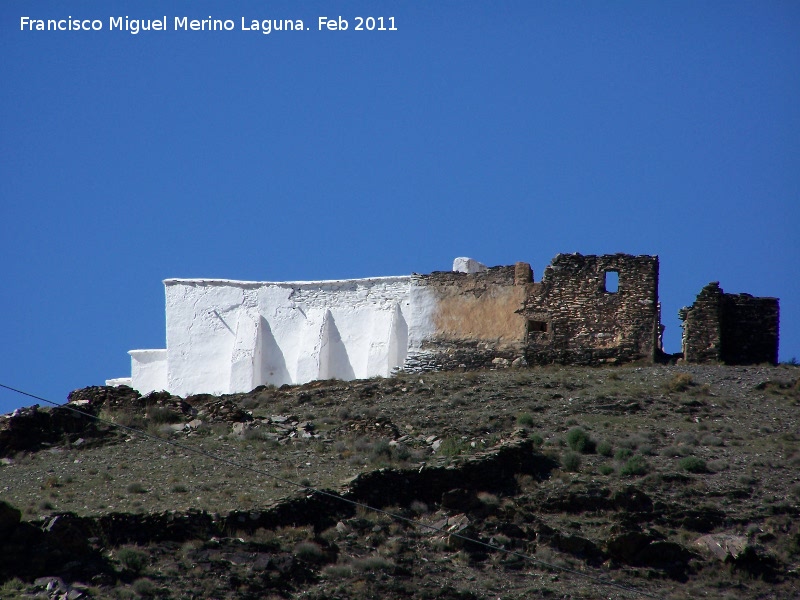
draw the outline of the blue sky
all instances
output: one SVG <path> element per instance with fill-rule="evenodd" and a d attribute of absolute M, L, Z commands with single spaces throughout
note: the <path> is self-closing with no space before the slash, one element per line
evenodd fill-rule
<path fill-rule="evenodd" d="M 536 279 L 558 252 L 659 254 L 666 351 L 680 351 L 679 307 L 690 304 L 704 284 L 718 280 L 726 291 L 781 298 L 781 361 L 800 356 L 800 33 L 800 4 L 793 2 L 312 2 L 3 1 L 0 5 L 0 203 L 0 250 L 4 276 L 0 304 L 5 321 L 0 352 L 0 382 L 61 402 L 70 390 L 130 374 L 128 349 L 165 347 L 163 278 L 208 277 L 255 280 L 331 279 L 448 270 L 455 256 L 471 256 L 489 265 L 531 262 Z M 19 31 L 21 19 L 99 19 L 102 31 Z M 167 18 L 168 31 L 109 31 L 109 17 Z M 232 19 L 234 31 L 173 31 L 174 17 Z M 242 31 L 240 19 L 302 19 L 308 31 Z M 397 31 L 355 31 L 356 16 L 394 17 Z M 317 31 L 318 16 L 340 16 L 350 24 L 347 31 Z M 0 389 L 0 413 L 31 402 Z"/>

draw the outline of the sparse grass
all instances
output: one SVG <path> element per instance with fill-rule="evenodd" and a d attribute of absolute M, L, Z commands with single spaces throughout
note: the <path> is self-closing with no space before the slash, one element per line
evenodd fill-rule
<path fill-rule="evenodd" d="M 755 389 L 759 391 L 767 391 L 771 396 L 778 397 L 782 397 L 792 401 L 792 404 L 796 406 L 800 404 L 800 378 L 788 381 L 782 380 L 771 380 L 763 381 L 756 385 Z"/>
<path fill-rule="evenodd" d="M 562 537 L 576 535 L 605 545 L 623 509 L 572 510 L 570 497 L 592 507 L 592 494 L 653 502 L 659 508 L 639 514 L 642 529 L 656 529 L 666 540 L 689 549 L 700 533 L 684 526 L 684 515 L 714 497 L 726 523 L 755 523 L 749 538 L 765 555 L 777 557 L 779 576 L 798 563 L 800 545 L 796 525 L 770 520 L 760 514 L 784 516 L 800 501 L 800 486 L 791 476 L 800 465 L 791 389 L 773 385 L 755 390 L 758 381 L 797 379 L 789 369 L 689 367 L 696 384 L 680 395 L 669 395 L 665 387 L 679 367 L 596 369 L 535 368 L 525 372 L 525 386 L 512 382 L 521 373 L 427 374 L 369 382 L 378 387 L 368 398 L 360 393 L 365 382 L 333 382 L 270 391 L 263 400 L 244 402 L 249 395 L 229 397 L 256 410 L 252 432 L 281 430 L 265 420 L 271 415 L 298 415 L 298 421 L 313 417 L 323 435 L 314 441 L 292 439 L 268 444 L 247 433 L 243 439 L 230 437 L 231 424 L 206 420 L 202 431 L 180 431 L 174 439 L 232 460 L 242 460 L 291 480 L 339 491 L 354 475 L 390 464 L 407 471 L 410 481 L 420 469 L 451 468 L 474 451 L 528 439 L 535 447 L 530 465 L 544 460 L 540 452 L 563 464 L 567 452 L 576 455 L 577 471 L 561 470 L 544 477 L 536 473 L 516 473 L 514 489 L 493 489 L 481 482 L 456 479 L 455 485 L 477 493 L 480 502 L 468 516 L 470 535 L 579 569 L 588 568 L 583 557 L 547 547 L 545 525 Z M 141 597 L 130 582 L 146 577 L 162 596 L 222 598 L 238 594 L 277 599 L 308 591 L 309 597 L 390 597 L 396 584 L 410 598 L 417 583 L 426 593 L 453 584 L 480 597 L 541 597 L 545 581 L 533 583 L 492 553 L 486 557 L 414 527 L 358 512 L 323 522 L 321 534 L 310 527 L 263 529 L 253 534 L 235 528 L 190 542 L 148 543 L 143 571 L 135 574 L 116 559 L 119 550 L 106 543 L 103 553 L 119 571 L 120 583 L 101 586 L 95 597 Z M 36 522 L 51 510 L 72 511 L 82 516 L 203 510 L 224 517 L 231 510 L 242 511 L 245 526 L 253 526 L 248 515 L 263 515 L 275 502 L 308 496 L 293 486 L 241 472 L 125 432 L 106 446 L 57 444 L 47 450 L 13 455 L 14 465 L 1 467 L 7 498 L 24 510 L 24 518 Z M 769 583 L 700 557 L 682 585 L 657 569 L 621 566 L 629 583 L 638 583 L 665 597 L 793 597 L 787 583 Z M 421 501 L 391 509 L 421 523 L 436 523 L 454 514 L 440 512 L 439 495 L 420 490 Z M 595 457 L 571 449 L 567 437 L 572 427 L 598 438 Z M 569 596 L 574 581 L 546 574 L 546 588 L 552 597 Z M 714 476 L 695 475 L 679 467 L 679 460 L 697 453 Z M 290 566 L 287 572 L 252 570 L 257 553 L 260 561 Z M 428 437 L 443 439 L 445 452 L 432 453 Z M 367 411 L 391 420 L 391 427 L 363 418 Z M 259 589 L 268 577 L 281 580 L 280 588 Z M 384 560 L 374 568 L 360 562 L 374 554 Z M 536 429 L 531 429 L 521 415 L 533 415 Z M 135 481 L 148 493 L 125 490 Z M 542 434 L 554 441 L 541 449 Z M 342 406 L 353 419 L 337 417 Z M 190 402 L 203 412 L 203 399 Z"/>
<path fill-rule="evenodd" d="M 711 391 L 711 387 L 707 382 L 701 385 L 693 388 L 690 391 L 691 394 L 697 396 L 709 396 L 713 395 Z"/>

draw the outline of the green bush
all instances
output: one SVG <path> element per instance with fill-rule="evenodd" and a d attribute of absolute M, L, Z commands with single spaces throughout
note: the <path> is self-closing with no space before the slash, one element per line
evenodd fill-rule
<path fill-rule="evenodd" d="M 3 584 L 0 588 L 0 597 L 10 600 L 29 598 L 28 594 L 22 595 L 26 588 L 25 584 L 21 579 L 14 577 Z"/>
<path fill-rule="evenodd" d="M 597 447 L 597 451 L 600 455 L 604 456 L 609 457 L 613 456 L 613 447 L 609 442 L 605 441 L 601 441 Z"/>
<path fill-rule="evenodd" d="M 135 573 L 141 573 L 147 565 L 149 560 L 148 554 L 142 551 L 132 548 L 122 548 L 117 552 L 117 557 L 122 566 Z"/>
<path fill-rule="evenodd" d="M 705 473 L 709 471 L 705 461 L 695 456 L 687 456 L 679 461 L 680 468 L 691 473 Z"/>
<path fill-rule="evenodd" d="M 581 464 L 581 457 L 579 453 L 575 452 L 566 452 L 562 457 L 561 461 L 563 466 L 567 471 L 574 472 L 578 472 L 580 468 Z"/>
<path fill-rule="evenodd" d="M 641 445 L 638 450 L 639 450 L 639 453 L 645 456 L 652 456 L 656 455 L 656 453 L 652 445 L 648 444 L 644 444 L 646 445 Z"/>
<path fill-rule="evenodd" d="M 619 448 L 614 455 L 615 460 L 620 461 L 624 461 L 628 459 L 633 455 L 633 451 L 628 448 Z"/>
<path fill-rule="evenodd" d="M 324 561 L 325 555 L 321 547 L 317 543 L 310 541 L 305 541 L 298 543 L 294 550 L 294 554 L 299 558 L 308 562 L 318 563 Z"/>
<path fill-rule="evenodd" d="M 691 432 L 685 431 L 687 432 L 682 432 L 675 436 L 675 440 L 678 442 L 689 445 L 698 445 L 698 440 L 696 436 Z"/>
<path fill-rule="evenodd" d="M 371 460 L 374 462 L 378 462 L 382 460 L 389 460 L 392 455 L 392 448 L 387 439 L 378 439 L 372 446 L 370 453 Z"/>
<path fill-rule="evenodd" d="M 112 422 L 122 427 L 143 430 L 146 426 L 146 422 L 142 416 L 133 412 L 126 410 L 108 412 L 101 413 L 101 418 Z"/>
<path fill-rule="evenodd" d="M 662 455 L 668 457 L 674 457 L 685 456 L 686 453 L 682 450 L 682 447 L 671 445 L 663 448 L 661 452 Z"/>
<path fill-rule="evenodd" d="M 534 425 L 534 421 L 533 416 L 529 413 L 523 413 L 518 415 L 516 420 L 518 425 L 522 427 L 531 427 Z"/>
<path fill-rule="evenodd" d="M 453 437 L 449 437 L 442 440 L 437 452 L 440 455 L 449 457 L 456 456 L 464 452 L 466 452 L 469 447 L 466 442 L 458 438 Z"/>
<path fill-rule="evenodd" d="M 646 474 L 650 471 L 650 467 L 646 460 L 641 455 L 634 455 L 620 468 L 620 474 L 627 477 L 634 476 L 641 476 Z"/>
<path fill-rule="evenodd" d="M 410 459 L 412 455 L 411 450 L 405 445 L 401 443 L 397 443 L 392 449 L 392 458 L 397 461 L 402 462 L 406 461 Z"/>
<path fill-rule="evenodd" d="M 147 409 L 147 418 L 151 423 L 158 424 L 171 424 L 181 421 L 181 416 L 169 409 L 164 407 L 152 406 Z"/>
<path fill-rule="evenodd" d="M 353 574 L 353 569 L 351 565 L 345 564 L 337 564 L 333 565 L 328 565 L 322 572 L 323 576 L 330 579 L 349 579 Z"/>
<path fill-rule="evenodd" d="M 709 434 L 702 437 L 700 441 L 701 444 L 707 446 L 714 446 L 719 447 L 724 445 L 724 441 L 721 437 Z"/>
<path fill-rule="evenodd" d="M 599 472 L 603 475 L 609 475 L 613 473 L 614 472 L 614 468 L 610 465 L 601 465 L 599 468 Z"/>
<path fill-rule="evenodd" d="M 127 485 L 127 491 L 131 493 L 140 493 L 142 494 L 147 493 L 148 490 L 146 488 L 143 484 L 136 482 Z"/>
<path fill-rule="evenodd" d="M 147 598 L 151 597 L 155 597 L 159 595 L 159 590 L 155 583 L 149 579 L 143 579 L 136 580 L 132 585 L 132 588 L 139 596 Z"/>
<path fill-rule="evenodd" d="M 371 572 L 390 571 L 394 569 L 394 564 L 390 561 L 378 555 L 374 555 L 360 559 L 354 560 L 352 564 L 355 569 L 361 572 Z"/>
<path fill-rule="evenodd" d="M 569 430 L 566 437 L 567 444 L 571 450 L 582 453 L 594 453 L 596 445 L 587 432 L 578 426 Z"/>
<path fill-rule="evenodd" d="M 707 464 L 709 471 L 714 472 L 714 473 L 724 471 L 729 469 L 730 467 L 729 463 L 723 459 L 720 459 L 711 461 Z"/>

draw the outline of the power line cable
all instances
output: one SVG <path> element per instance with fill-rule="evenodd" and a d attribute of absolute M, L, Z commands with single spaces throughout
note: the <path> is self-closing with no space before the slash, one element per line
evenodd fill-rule
<path fill-rule="evenodd" d="M 344 497 L 340 495 L 290 480 L 274 474 L 205 450 L 154 435 L 145 431 L 113 422 L 69 406 L 69 402 L 61 404 L 7 385 L 0 383 L 0 387 L 11 391 L 46 403 L 96 421 L 140 436 L 149 441 L 155 441 L 226 464 L 230 466 L 261 475 L 302 490 L 310 495 L 315 494 L 342 502 L 389 517 L 393 520 L 406 523 L 414 527 L 418 527 L 449 536 L 495 551 L 504 553 L 545 567 L 574 575 L 599 584 L 646 597 L 660 599 L 659 596 L 606 579 L 588 574 L 566 567 L 549 563 L 535 557 L 476 539 L 457 533 L 448 532 L 445 528 L 412 520 L 406 517 Z"/>

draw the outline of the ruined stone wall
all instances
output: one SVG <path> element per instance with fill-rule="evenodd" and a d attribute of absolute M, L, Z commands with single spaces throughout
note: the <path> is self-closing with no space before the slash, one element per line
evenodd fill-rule
<path fill-rule="evenodd" d="M 720 316 L 722 292 L 718 282 L 713 282 L 702 289 L 691 307 L 680 309 L 679 316 L 683 322 L 682 345 L 683 357 L 687 362 L 708 363 L 721 361 L 721 320 Z"/>
<path fill-rule="evenodd" d="M 527 329 L 525 357 L 530 364 L 546 364 L 553 363 L 590 365 L 655 359 L 659 349 L 660 322 L 658 300 L 658 257 L 619 254 L 598 256 L 569 255 L 559 254 L 545 270 L 542 281 L 527 285 L 527 296 L 522 313 L 526 319 Z M 611 280 L 618 277 L 618 285 L 613 286 Z"/>
<path fill-rule="evenodd" d="M 767 363 L 778 364 L 779 327 L 779 307 L 777 298 L 754 297 L 748 294 L 723 294 L 722 327 L 722 361 L 727 364 L 754 364 Z"/>
<path fill-rule="evenodd" d="M 410 349 L 404 368 L 411 371 L 421 370 L 489 367 L 495 359 L 513 360 L 523 355 L 525 339 L 525 320 L 520 313 L 526 294 L 525 285 L 515 285 L 515 273 L 518 268 L 512 265 L 490 268 L 476 273 L 440 272 L 415 276 L 415 288 L 424 292 L 433 307 L 431 329 L 419 349 Z"/>
<path fill-rule="evenodd" d="M 684 359 L 689 362 L 722 362 L 726 364 L 741 364 L 778 363 L 779 305 L 777 298 L 760 298 L 745 294 L 725 294 L 717 282 L 713 282 L 703 288 L 692 306 L 681 310 L 679 315 L 683 322 L 683 343 Z"/>

